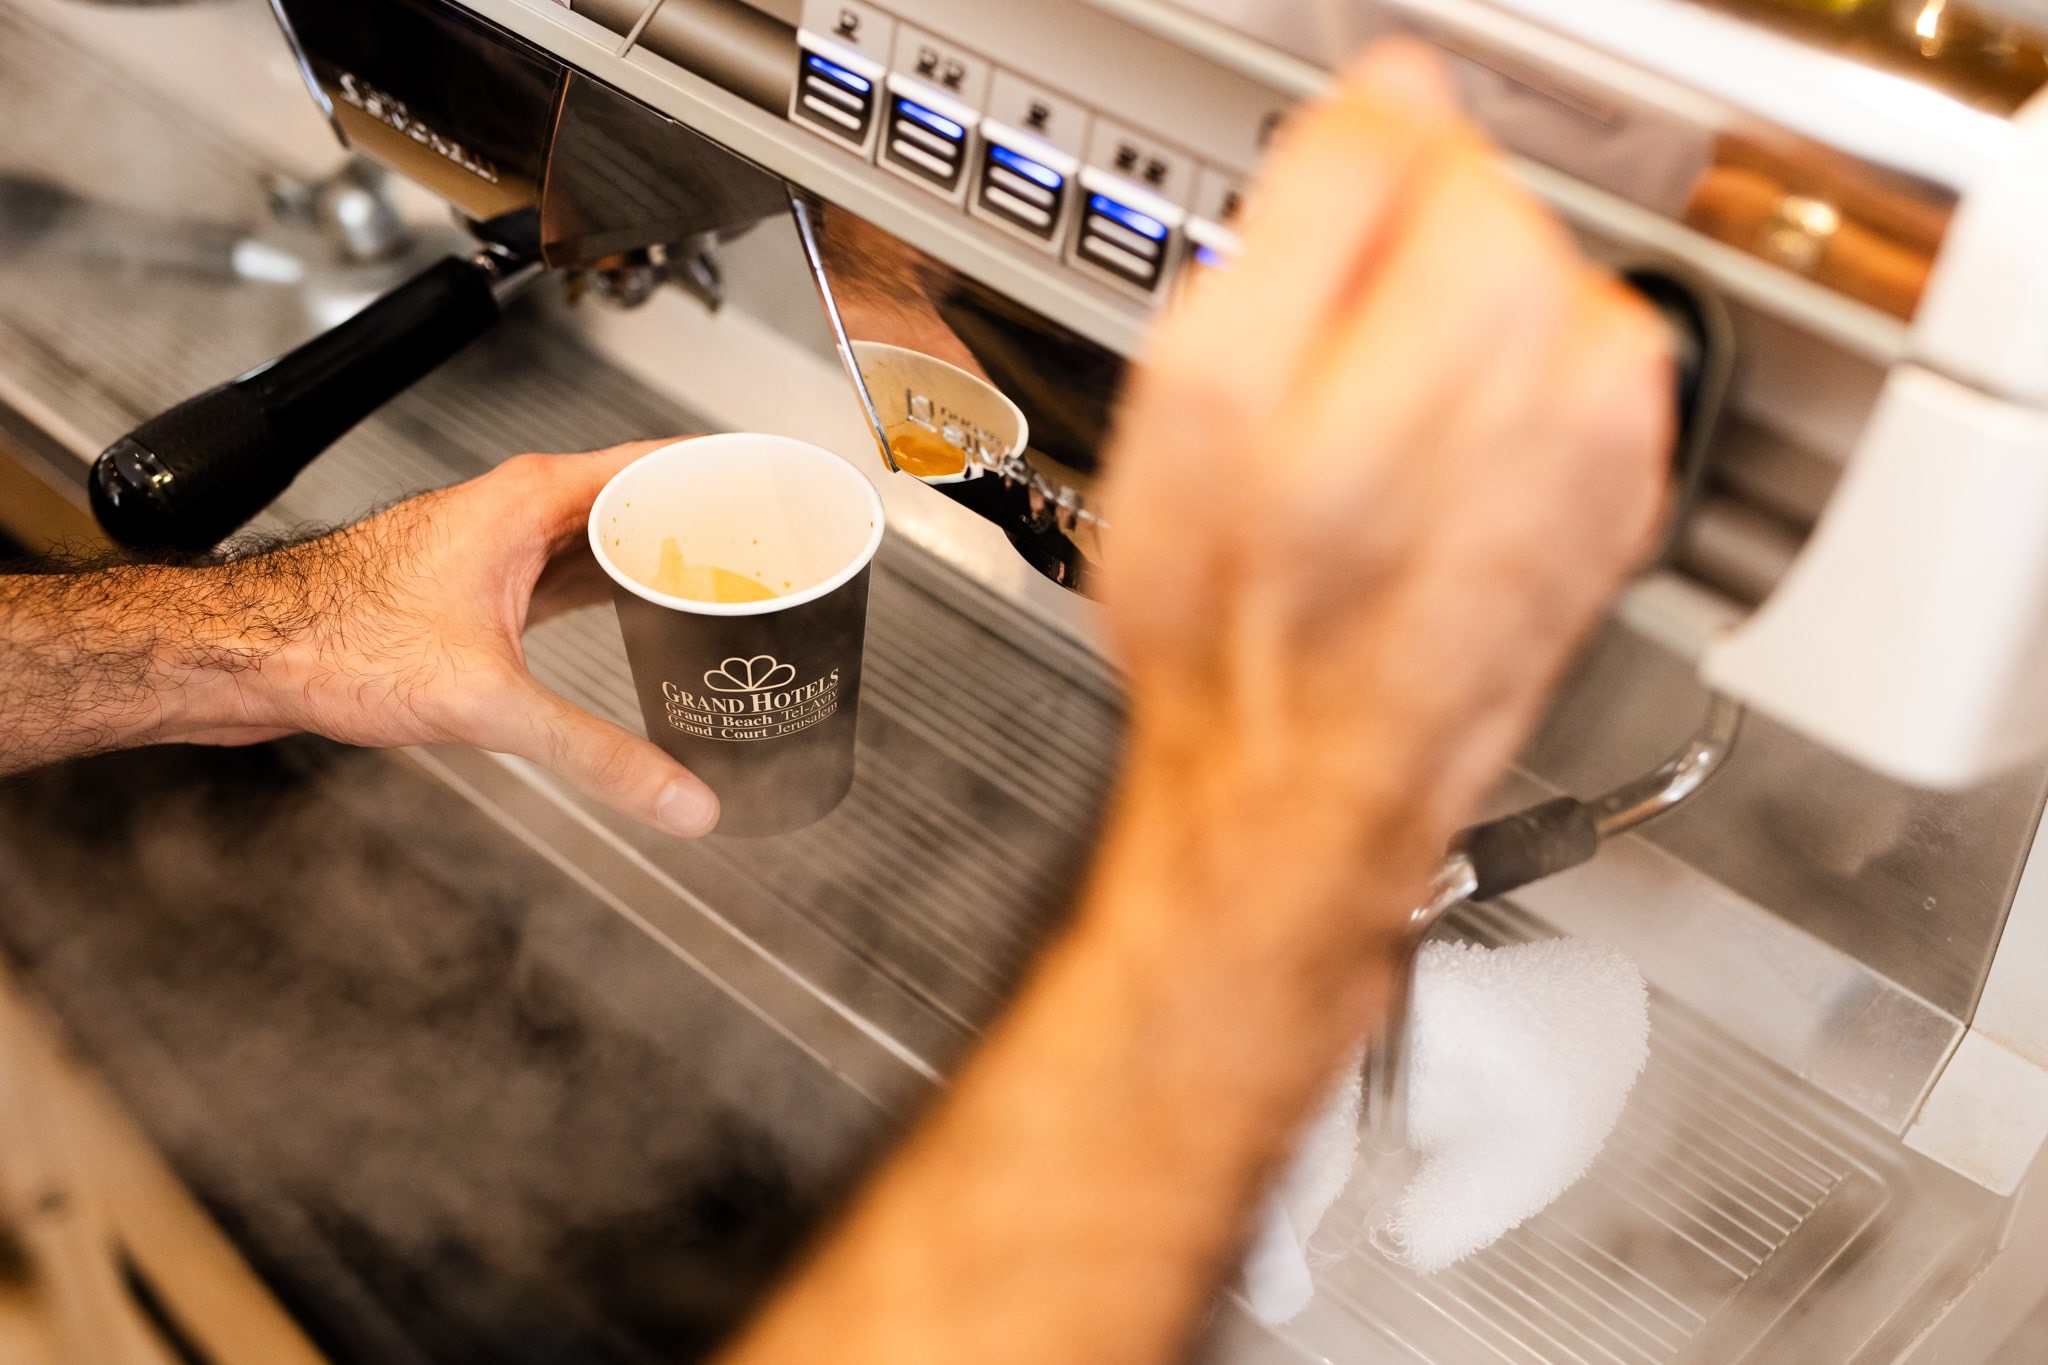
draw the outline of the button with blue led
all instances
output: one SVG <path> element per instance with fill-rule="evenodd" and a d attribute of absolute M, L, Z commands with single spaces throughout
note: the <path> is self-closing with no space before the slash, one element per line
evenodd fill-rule
<path fill-rule="evenodd" d="M 1094 172 L 1083 172 L 1083 202 L 1071 252 L 1074 262 L 1149 294 L 1159 288 L 1172 256 L 1173 240 L 1186 215 L 1178 207 L 1137 187 Z"/>
<path fill-rule="evenodd" d="M 1040 239 L 1051 241 L 1058 225 L 1071 177 L 1070 172 L 1049 164 L 1053 159 L 1041 153 L 1035 157 L 993 140 L 986 145 L 976 202 L 983 210 Z"/>
<path fill-rule="evenodd" d="M 888 81 L 889 107 L 878 159 L 882 165 L 957 201 L 966 180 L 973 126 L 979 120 L 976 112 L 939 92 L 902 76 L 892 76 Z"/>
<path fill-rule="evenodd" d="M 1197 217 L 1192 217 L 1184 224 L 1183 233 L 1189 245 L 1188 259 L 1201 268 L 1216 270 L 1227 269 L 1241 251 L 1241 245 L 1235 232 L 1227 226 Z"/>
<path fill-rule="evenodd" d="M 987 117 L 980 126 L 981 150 L 968 206 L 970 213 L 1048 252 L 1057 253 L 1064 243 L 1080 165 L 1075 157 L 1033 134 Z"/>
<path fill-rule="evenodd" d="M 880 69 L 851 51 L 822 51 L 807 45 L 799 49 L 799 76 L 792 94 L 791 117 L 824 134 L 863 152 L 868 150 L 880 94 Z"/>

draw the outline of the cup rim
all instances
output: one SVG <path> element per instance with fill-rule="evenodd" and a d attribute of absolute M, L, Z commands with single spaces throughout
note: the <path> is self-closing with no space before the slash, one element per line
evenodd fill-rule
<path fill-rule="evenodd" d="M 824 447 L 794 438 L 765 433 L 729 432 L 682 438 L 647 453 L 613 474 L 593 502 L 586 521 L 586 533 L 593 555 L 611 581 L 642 599 L 667 608 L 704 616 L 737 617 L 775 614 L 820 599 L 849 582 L 871 563 L 885 535 L 886 517 L 880 494 L 871 481 L 851 462 Z M 605 550 L 599 528 L 600 517 L 616 487 L 629 472 L 647 462 L 672 456 L 678 449 L 728 445 L 760 445 L 766 443 L 826 460 L 840 472 L 831 476 L 852 479 L 864 493 L 871 514 L 872 530 L 865 545 L 841 570 L 803 590 L 747 603 L 718 603 L 660 593 L 621 571 Z"/>

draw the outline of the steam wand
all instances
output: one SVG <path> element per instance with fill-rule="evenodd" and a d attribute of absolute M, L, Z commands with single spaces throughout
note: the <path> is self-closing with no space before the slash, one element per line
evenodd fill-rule
<path fill-rule="evenodd" d="M 1415 957 L 1426 934 L 1443 915 L 1469 900 L 1493 898 L 1589 861 L 1604 841 L 1641 825 L 1689 800 L 1723 765 L 1737 740 L 1743 715 L 1741 703 L 1713 693 L 1705 720 L 1684 746 L 1656 768 L 1590 801 L 1562 796 L 1473 827 L 1462 836 L 1434 879 L 1429 898 L 1409 915 L 1385 1030 L 1369 1051 L 1365 1084 L 1364 1140 L 1369 1149 L 1383 1154 L 1398 1153 L 1407 1147 L 1408 1033 Z"/>

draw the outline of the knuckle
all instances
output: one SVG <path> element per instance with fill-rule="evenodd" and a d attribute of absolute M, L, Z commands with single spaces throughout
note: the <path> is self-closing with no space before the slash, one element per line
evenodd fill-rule
<path fill-rule="evenodd" d="M 1669 386 L 1653 364 L 1644 364 L 1638 349 L 1633 367 L 1610 350 L 1591 352 L 1581 380 L 1567 401 L 1565 438 L 1579 451 L 1579 467 L 1593 474 L 1610 514 L 1615 536 L 1626 554 L 1646 550 L 1658 531 L 1668 479 L 1674 418 Z"/>
<path fill-rule="evenodd" d="M 1463 239 L 1470 248 L 1459 253 L 1461 278 L 1481 307 L 1499 310 L 1504 321 L 1532 323 L 1547 329 L 1556 329 L 1570 296 L 1571 283 L 1583 270 L 1578 254 L 1561 226 L 1487 167 L 1477 171 L 1479 180 L 1441 196 L 1436 207 L 1447 236 Z"/>
<path fill-rule="evenodd" d="M 1539 300 L 1560 313 L 1572 296 L 1572 281 L 1584 271 L 1575 250 L 1558 225 L 1538 209 L 1518 203 L 1503 216 L 1513 222 L 1512 230 L 1507 234 L 1502 255 L 1505 269 L 1511 271 L 1517 289 L 1531 300 Z"/>
<path fill-rule="evenodd" d="M 1408 114 L 1364 89 L 1346 88 L 1293 112 L 1275 133 L 1266 171 L 1260 176 L 1251 199 L 1254 218 L 1274 186 L 1289 182 L 1327 195 L 1332 184 L 1404 175 L 1418 154 L 1437 139 L 1441 126 L 1432 120 Z"/>
<path fill-rule="evenodd" d="M 1475 214 L 1488 231 L 1505 241 L 1522 244 L 1526 248 L 1576 258 L 1578 253 L 1561 221 L 1513 179 L 1498 157 L 1476 141 L 1461 141 L 1447 154 L 1446 172 L 1462 212 Z"/>
<path fill-rule="evenodd" d="M 1285 174 L 1335 158 L 1356 158 L 1362 151 L 1371 152 L 1384 141 L 1389 122 L 1371 103 L 1347 90 L 1341 90 L 1300 108 L 1289 115 L 1275 137 L 1274 173 Z"/>

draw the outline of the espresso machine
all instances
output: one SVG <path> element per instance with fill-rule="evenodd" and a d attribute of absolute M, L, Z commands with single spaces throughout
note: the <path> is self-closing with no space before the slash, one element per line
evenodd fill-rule
<path fill-rule="evenodd" d="M 1340 1203 L 1316 1241 L 1317 1300 L 1286 1327 L 1221 1326 L 1218 1359 L 1653 1361 L 1960 1360 L 2048 1287 L 2042 1153 L 2048 1118 L 2048 854 L 2033 856 L 2048 771 L 2048 257 L 2048 21 L 2023 4 L 1909 0 L 1331 0 L 1315 5 L 1228 0 L 368 0 L 272 0 L 308 89 L 345 144 L 448 200 L 477 244 L 293 352 L 138 427 L 99 457 L 88 487 L 103 526 L 137 546 L 204 548 L 257 514 L 344 431 L 488 329 L 512 297 L 551 270 L 627 303 L 674 284 L 715 307 L 734 254 L 812 278 L 879 475 L 900 497 L 978 516 L 1045 583 L 1032 609 L 968 607 L 1067 680 L 1051 702 L 992 678 L 996 722 L 934 743 L 970 768 L 998 753 L 1058 791 L 1081 750 L 1107 763 L 1115 681 L 1089 647 L 1089 576 L 1107 526 L 1093 494 L 1111 409 L 1152 317 L 1194 271 L 1230 268 L 1236 207 L 1279 121 L 1373 36 L 1417 33 L 1448 54 L 1463 98 L 1527 185 L 1673 320 L 1686 355 L 1678 512 L 1661 562 L 1631 586 L 1503 791 L 1443 902 L 1445 930 L 1490 943 L 1570 931 L 1626 948 L 1657 991 L 1655 1060 L 1606 1155 L 1559 1205 L 1451 1272 L 1410 1276 L 1367 1245 L 1364 1206 Z M 724 981 L 871 1097 L 928 1086 L 964 1040 L 928 1017 L 958 942 L 852 968 L 845 945 L 729 922 L 693 943 Z M 420 760 L 672 934 L 671 886 L 608 858 L 585 825 L 554 834 L 566 797 L 486 756 L 433 753 Z M 928 592 L 959 595 L 996 572 L 935 552 Z M 1046 795 L 1032 819 L 1072 815 Z"/>

